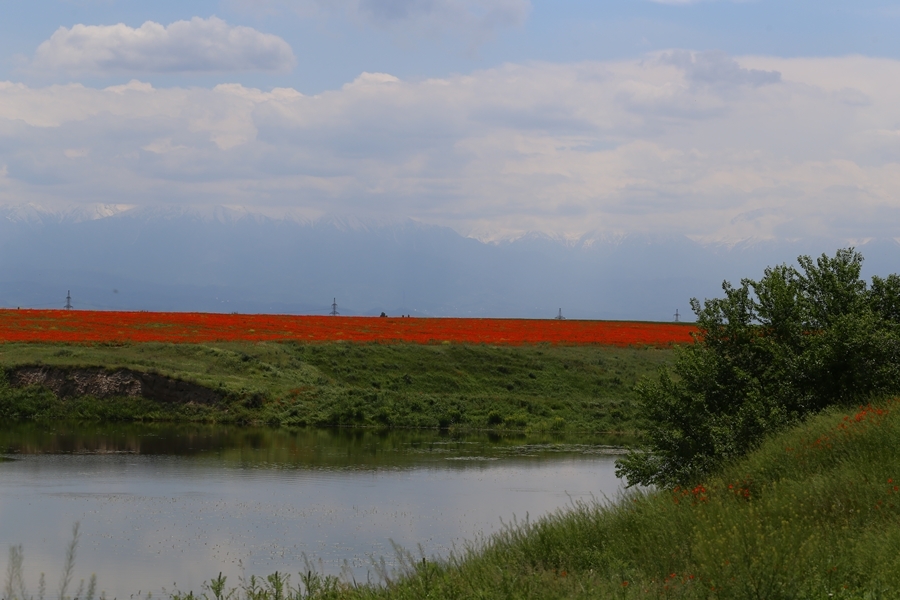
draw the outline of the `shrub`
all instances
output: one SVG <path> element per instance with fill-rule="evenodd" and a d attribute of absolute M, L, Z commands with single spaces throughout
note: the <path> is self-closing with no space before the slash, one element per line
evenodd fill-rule
<path fill-rule="evenodd" d="M 738 287 L 723 282 L 724 298 L 690 302 L 699 326 L 694 345 L 679 347 L 672 370 L 663 370 L 656 379 L 638 384 L 645 434 L 644 445 L 618 462 L 617 473 L 627 478 L 629 484 L 673 486 L 694 483 L 723 463 L 751 451 L 766 435 L 830 406 L 848 406 L 900 388 L 900 277 L 873 278 L 870 288 L 860 277 L 863 256 L 852 248 L 839 250 L 832 259 L 824 254 L 815 261 L 806 255 L 798 258 L 799 268 L 784 265 L 766 269 L 761 280 L 743 279 Z"/>

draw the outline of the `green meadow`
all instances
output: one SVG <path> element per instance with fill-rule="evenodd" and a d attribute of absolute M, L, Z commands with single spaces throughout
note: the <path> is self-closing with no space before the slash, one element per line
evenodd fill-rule
<path fill-rule="evenodd" d="M 474 345 L 232 343 L 200 345 L 172 344 L 96 345 L 0 344 L 0 366 L 7 375 L 0 383 L 0 416 L 8 419 L 108 421 L 184 421 L 306 427 L 440 428 L 458 430 L 483 430 L 633 433 L 637 429 L 635 384 L 670 361 L 673 351 L 648 348 L 631 349 L 591 346 L 535 346 L 501 347 Z M 70 370 L 98 367 L 111 373 L 121 369 L 158 374 L 176 380 L 194 383 L 216 392 L 219 400 L 212 403 L 158 402 L 139 397 L 81 397 L 59 398 L 45 388 L 11 386 L 10 371 L 23 365 Z"/>

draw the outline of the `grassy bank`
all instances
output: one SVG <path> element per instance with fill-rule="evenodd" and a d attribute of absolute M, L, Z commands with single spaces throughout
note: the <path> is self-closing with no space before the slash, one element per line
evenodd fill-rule
<path fill-rule="evenodd" d="M 848 413 L 832 410 L 770 440 L 747 457 L 697 488 L 633 494 L 609 507 L 582 504 L 539 521 L 514 524 L 488 542 L 442 562 L 408 555 L 401 573 L 388 577 L 384 586 L 355 586 L 306 572 L 303 576 L 313 593 L 294 591 L 295 597 L 358 599 L 482 598 L 768 598 L 900 598 L 900 444 L 900 403 L 893 401 L 876 408 L 871 407 Z M 262 584 L 270 592 L 253 598 L 273 598 L 272 578 Z M 250 596 L 246 590 L 237 590 L 238 596 Z"/>
<path fill-rule="evenodd" d="M 45 389 L 12 387 L 7 378 L 0 382 L 0 417 L 11 419 L 54 419 L 172 421 L 269 424 L 291 426 L 347 426 L 554 431 L 632 431 L 635 427 L 635 383 L 639 378 L 653 373 L 671 358 L 671 350 L 617 348 L 593 346 L 533 346 L 499 347 L 475 345 L 233 343 L 229 344 L 153 344 L 107 345 L 0 344 L 0 365 L 5 371 L 24 364 L 73 369 L 99 366 L 110 371 L 122 368 L 161 374 L 174 379 L 195 383 L 219 392 L 222 401 L 211 404 L 160 403 L 141 398 L 59 398 Z"/>

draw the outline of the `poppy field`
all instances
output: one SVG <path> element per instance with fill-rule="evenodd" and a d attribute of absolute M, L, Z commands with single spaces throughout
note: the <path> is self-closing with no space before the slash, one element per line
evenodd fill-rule
<path fill-rule="evenodd" d="M 43 310 L 0 310 L 0 343 L 19 342 L 60 343 L 143 343 L 147 342 L 182 343 L 291 341 L 300 342 L 367 342 L 433 344 L 448 343 L 503 345 L 511 346 L 537 344 L 570 345 L 598 345 L 618 347 L 670 347 L 675 344 L 690 343 L 695 329 L 691 324 L 645 322 L 529 319 L 293 316 L 289 315 Z"/>

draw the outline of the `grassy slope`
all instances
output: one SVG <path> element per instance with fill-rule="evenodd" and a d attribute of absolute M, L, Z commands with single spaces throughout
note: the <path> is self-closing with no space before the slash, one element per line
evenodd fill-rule
<path fill-rule="evenodd" d="M 189 345 L 173 344 L 98 345 L 0 344 L 0 367 L 35 364 L 75 367 L 98 366 L 152 371 L 222 390 L 228 398 L 224 406 L 168 406 L 137 399 L 58 401 L 45 391 L 13 389 L 0 384 L 0 416 L 27 418 L 73 417 L 94 419 L 193 420 L 225 422 L 263 422 L 286 425 L 480 428 L 588 431 L 628 431 L 634 429 L 634 383 L 671 359 L 671 350 L 549 346 L 494 347 L 477 345 L 323 344 L 262 343 Z"/>
<path fill-rule="evenodd" d="M 763 447 L 698 489 L 632 494 L 611 506 L 579 505 L 534 523 L 513 524 L 483 546 L 446 561 L 433 562 L 407 555 L 401 574 L 389 579 L 386 587 L 352 586 L 313 576 L 314 598 L 395 599 L 444 598 L 781 598 L 900 598 L 900 486 L 900 403 L 894 401 L 880 409 L 842 415 L 834 410 L 765 443 Z"/>

